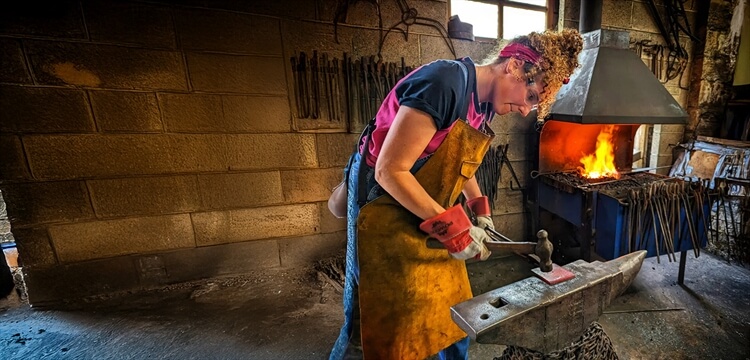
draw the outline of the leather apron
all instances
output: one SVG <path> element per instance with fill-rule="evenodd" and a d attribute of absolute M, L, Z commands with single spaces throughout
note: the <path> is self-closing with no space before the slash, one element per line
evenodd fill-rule
<path fill-rule="evenodd" d="M 359 295 L 362 345 L 365 360 L 385 360 L 424 359 L 468 336 L 451 320 L 450 307 L 471 298 L 472 294 L 464 261 L 454 260 L 444 249 L 430 249 L 426 247 L 427 234 L 422 232 L 418 227 L 422 220 L 403 207 L 387 193 L 361 207 L 358 219 L 358 252 L 360 271 Z M 438 149 L 415 174 L 416 179 L 436 202 L 445 208 L 454 205 L 467 180 L 474 176 L 493 137 L 473 128 L 460 119 L 455 124 Z"/>

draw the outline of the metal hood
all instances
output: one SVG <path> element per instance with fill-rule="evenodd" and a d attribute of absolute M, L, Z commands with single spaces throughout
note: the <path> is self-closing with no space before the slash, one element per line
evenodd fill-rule
<path fill-rule="evenodd" d="M 686 112 L 634 52 L 629 50 L 629 34 L 625 31 L 599 29 L 583 34 L 584 45 L 579 57 L 580 66 L 570 78 L 569 83 L 562 86 L 550 111 L 549 119 L 586 124 L 685 124 L 688 117 Z"/>

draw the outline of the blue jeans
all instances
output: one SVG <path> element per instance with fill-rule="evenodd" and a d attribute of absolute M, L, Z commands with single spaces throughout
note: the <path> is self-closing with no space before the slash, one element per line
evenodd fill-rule
<path fill-rule="evenodd" d="M 345 169 L 345 179 L 348 175 L 347 238 L 345 285 L 343 297 L 344 321 L 338 338 L 332 349 L 329 360 L 340 360 L 350 355 L 351 351 L 347 352 L 352 340 L 359 344 L 359 339 L 352 339 L 353 335 L 359 336 L 359 331 L 354 327 L 359 327 L 359 305 L 354 293 L 358 291 L 359 271 L 357 252 L 357 218 L 359 213 L 358 196 L 358 180 L 361 158 L 360 154 L 355 153 Z M 440 360 L 464 360 L 468 358 L 469 337 L 466 337 L 443 350 L 438 353 Z M 367 174 L 369 184 L 373 183 L 372 174 Z M 422 165 L 425 161 L 421 161 L 418 165 Z M 368 192 L 372 187 L 368 185 Z"/>

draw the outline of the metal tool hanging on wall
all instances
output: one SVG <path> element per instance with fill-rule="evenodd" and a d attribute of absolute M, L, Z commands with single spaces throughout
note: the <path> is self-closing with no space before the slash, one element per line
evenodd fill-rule
<path fill-rule="evenodd" d="M 668 49 L 666 64 L 664 71 L 664 79 L 660 78 L 664 83 L 679 77 L 678 84 L 683 90 L 687 90 L 688 86 L 683 84 L 683 75 L 687 67 L 687 63 L 689 55 L 680 38 L 681 33 L 685 35 L 693 41 L 700 41 L 696 36 L 692 34 L 684 7 L 684 0 L 665 0 L 662 8 L 664 9 L 664 17 L 659 11 L 654 0 L 648 0 L 647 4 L 652 18 L 656 24 L 665 42 Z M 659 62 L 663 61 L 663 49 L 654 55 L 660 58 Z M 661 69 L 657 70 L 661 73 Z"/>
<path fill-rule="evenodd" d="M 343 106 L 341 97 L 342 79 L 342 72 L 340 68 L 338 59 L 331 59 L 325 54 L 319 57 L 317 51 L 313 51 L 313 56 L 308 58 L 306 52 L 300 52 L 299 57 L 293 56 L 290 60 L 293 78 L 293 89 L 296 106 L 296 118 L 322 119 L 326 118 L 330 121 L 338 121 L 342 119 Z"/>
<path fill-rule="evenodd" d="M 375 56 L 363 57 L 354 59 L 344 52 L 342 60 L 314 51 L 310 58 L 305 52 L 300 52 L 299 56 L 293 56 L 290 60 L 293 78 L 293 89 L 296 106 L 296 119 L 326 119 L 330 121 L 346 120 L 351 130 L 356 131 L 374 117 L 382 101 L 399 80 L 412 71 L 413 67 L 406 65 L 403 57 L 399 63 L 376 61 Z"/>
<path fill-rule="evenodd" d="M 384 99 L 397 82 L 413 70 L 412 66 L 407 66 L 403 57 L 400 63 L 376 61 L 375 56 L 363 57 L 354 59 L 345 53 L 343 62 L 345 77 L 347 105 L 347 120 L 352 131 L 357 131 L 374 117 Z"/>
<path fill-rule="evenodd" d="M 482 193 L 487 196 L 492 209 L 494 209 L 494 202 L 497 195 L 500 180 L 502 176 L 503 167 L 507 167 L 510 172 L 511 178 L 509 184 L 509 188 L 513 191 L 521 191 L 524 196 L 523 200 L 525 204 L 525 189 L 522 185 L 508 157 L 508 152 L 509 144 L 502 144 L 495 146 L 491 146 L 486 153 L 481 164 L 476 173 L 475 177 Z"/>

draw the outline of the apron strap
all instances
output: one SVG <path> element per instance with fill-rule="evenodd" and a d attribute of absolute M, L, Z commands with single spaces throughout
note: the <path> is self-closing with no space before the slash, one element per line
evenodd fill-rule
<path fill-rule="evenodd" d="M 468 121 L 468 114 L 469 104 L 473 101 L 473 97 L 471 97 L 471 88 L 470 84 L 472 83 L 470 76 L 472 75 L 467 66 L 460 58 L 458 62 L 466 79 L 466 91 L 465 91 L 463 104 L 461 108 L 462 109 L 461 114 L 464 114 L 463 119 L 461 120 Z"/>
<path fill-rule="evenodd" d="M 361 155 L 358 172 L 358 176 L 357 180 L 358 184 L 358 197 L 357 201 L 360 208 L 367 203 L 367 188 L 368 182 L 366 178 L 366 175 L 370 167 L 367 163 L 366 158 L 369 151 L 369 146 L 371 138 L 371 135 L 375 128 L 375 119 L 373 117 L 365 127 L 358 142 L 358 146 L 363 143 L 362 149 L 360 153 Z"/>

